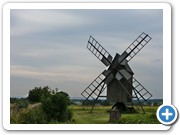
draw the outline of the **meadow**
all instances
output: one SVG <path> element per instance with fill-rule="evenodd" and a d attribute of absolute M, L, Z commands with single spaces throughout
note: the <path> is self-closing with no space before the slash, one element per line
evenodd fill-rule
<path fill-rule="evenodd" d="M 140 107 L 135 106 L 135 108 L 138 113 L 128 114 L 121 114 L 121 116 L 118 120 L 113 122 L 109 122 L 110 113 L 109 111 L 111 107 L 112 106 L 95 106 L 93 112 L 90 112 L 91 108 L 91 106 L 73 105 L 68 106 L 68 111 L 69 109 L 71 113 L 72 111 L 72 119 L 65 122 L 63 122 L 51 121 L 50 123 L 46 123 L 43 111 L 40 108 L 41 104 L 29 104 L 27 108 L 17 109 L 15 104 L 11 104 L 11 124 L 27 124 L 29 123 L 34 124 L 38 124 L 42 123 L 47 124 L 112 124 L 110 123 L 117 124 L 159 124 L 159 122 L 156 117 L 156 111 L 158 107 L 156 106 L 144 106 L 144 110 L 146 111 L 145 115 L 140 108 Z"/>
<path fill-rule="evenodd" d="M 134 107 L 135 111 L 130 111 L 130 106 L 129 111 L 125 111 L 130 113 L 122 113 L 121 116 L 114 121 L 114 120 L 110 122 L 110 110 L 111 108 L 110 103 L 105 100 L 99 100 L 97 105 L 94 108 L 93 112 L 90 112 L 92 106 L 91 105 L 94 101 L 89 100 L 88 102 L 79 101 L 82 105 L 76 104 L 77 100 L 71 100 L 68 94 L 62 91 L 58 91 L 58 89 L 52 90 L 48 86 L 44 87 L 36 87 L 28 92 L 28 98 L 16 98 L 10 97 L 10 123 L 13 124 L 111 124 L 109 123 L 118 124 L 158 124 L 159 122 L 156 117 L 156 111 L 158 107 L 162 102 L 162 100 L 154 100 L 144 105 L 144 109 L 146 113 L 144 113 L 138 105 L 134 102 Z M 135 112 L 137 113 L 131 113 Z"/>
<path fill-rule="evenodd" d="M 68 108 L 73 112 L 73 116 L 72 121 L 67 122 L 65 123 L 76 124 L 109 124 L 109 109 L 112 107 L 110 106 L 96 106 L 93 111 L 94 112 L 90 112 L 91 106 L 84 106 L 72 105 Z M 112 123 L 119 124 L 159 124 L 159 122 L 156 117 L 156 111 L 158 107 L 148 106 L 144 106 L 146 113 L 144 114 L 140 108 L 136 106 L 135 108 L 138 112 L 139 113 L 129 114 L 121 114 L 121 117 L 116 121 Z"/>

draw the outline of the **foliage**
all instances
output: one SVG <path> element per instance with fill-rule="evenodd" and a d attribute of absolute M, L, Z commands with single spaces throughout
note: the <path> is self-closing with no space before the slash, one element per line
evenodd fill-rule
<path fill-rule="evenodd" d="M 36 107 L 32 109 L 28 109 L 24 110 L 20 113 L 19 122 L 19 123 L 24 124 L 46 124 L 47 122 L 47 117 L 45 113 L 43 111 L 41 107 L 42 106 L 37 106 L 39 107 Z"/>
<path fill-rule="evenodd" d="M 13 103 L 11 104 L 15 103 L 19 109 L 22 108 L 27 108 L 28 104 L 29 106 L 29 101 L 25 98 L 15 98 L 11 97 L 10 99 L 10 103 Z"/>
<path fill-rule="evenodd" d="M 10 98 L 10 103 L 16 103 L 18 99 L 19 98 L 11 97 Z"/>
<path fill-rule="evenodd" d="M 17 105 L 15 104 L 11 104 L 11 110 L 10 123 L 13 124 L 46 124 L 47 122 L 47 117 L 45 113 L 43 111 L 40 105 L 41 104 L 37 104 L 29 105 L 28 108 L 22 108 L 17 110 Z"/>
<path fill-rule="evenodd" d="M 10 123 L 13 124 L 18 123 L 18 114 L 19 110 L 18 106 L 14 103 L 13 105 L 11 102 L 10 107 Z"/>
<path fill-rule="evenodd" d="M 67 107 L 70 102 L 68 94 L 67 95 L 62 92 L 57 92 L 56 94 L 52 95 L 51 95 L 47 98 L 43 98 L 42 102 L 42 106 L 43 110 L 46 114 L 48 119 L 48 121 L 55 120 L 59 121 L 57 122 L 62 122 L 67 120 L 71 118 L 73 116 L 69 116 L 67 109 Z"/>
<path fill-rule="evenodd" d="M 48 86 L 44 87 L 35 87 L 34 89 L 30 90 L 29 89 L 28 98 L 32 103 L 39 102 L 41 101 L 42 96 L 46 97 L 50 96 L 52 91 L 51 90 Z"/>
<path fill-rule="evenodd" d="M 68 120 L 72 120 L 73 116 L 73 114 L 72 110 L 68 109 L 66 111 L 66 119 Z"/>
<path fill-rule="evenodd" d="M 19 108 L 27 108 L 29 104 L 29 101 L 25 98 L 20 98 L 22 99 L 18 99 L 16 102 L 16 104 L 17 104 Z"/>
<path fill-rule="evenodd" d="M 66 99 L 67 105 L 70 105 L 70 101 L 71 103 L 70 98 L 68 94 L 68 93 L 61 91 L 60 92 L 56 92 L 56 94 L 58 94 L 63 95 Z"/>
<path fill-rule="evenodd" d="M 72 120 L 73 114 L 71 110 L 67 109 L 68 105 L 70 105 L 70 101 L 68 93 L 62 91 L 58 92 L 58 89 L 52 90 L 47 86 L 45 87 L 35 87 L 34 89 L 30 90 L 27 98 L 20 98 L 22 99 L 14 98 L 10 98 L 11 106 L 10 110 L 11 110 L 10 122 L 12 123 L 25 124 L 40 124 L 55 123 L 64 122 L 68 120 Z"/>

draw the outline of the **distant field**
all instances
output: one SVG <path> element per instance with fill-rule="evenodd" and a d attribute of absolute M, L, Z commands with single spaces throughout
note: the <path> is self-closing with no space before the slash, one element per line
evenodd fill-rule
<path fill-rule="evenodd" d="M 93 112 L 90 112 L 91 107 L 85 106 L 86 107 L 74 105 L 73 106 L 69 106 L 69 109 L 72 110 L 73 114 L 73 119 L 71 122 L 67 122 L 68 125 L 68 123 L 71 124 L 108 124 L 109 122 L 109 114 L 108 110 L 112 107 L 108 106 L 106 107 L 102 106 L 99 106 L 94 108 Z M 156 117 L 156 111 L 158 107 L 145 106 L 144 108 L 146 112 L 144 115 L 139 107 L 135 107 L 135 109 L 140 113 L 132 114 L 122 114 L 120 119 L 116 122 L 114 123 L 121 124 L 159 124 L 159 122 Z"/>

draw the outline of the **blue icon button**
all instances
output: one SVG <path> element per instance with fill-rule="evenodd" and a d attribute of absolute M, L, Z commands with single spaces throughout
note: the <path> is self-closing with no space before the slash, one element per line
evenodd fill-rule
<path fill-rule="evenodd" d="M 158 109 L 156 114 L 158 119 L 161 123 L 165 125 L 169 125 L 175 122 L 177 118 L 178 114 L 177 110 L 174 106 L 170 105 L 161 105 Z"/>

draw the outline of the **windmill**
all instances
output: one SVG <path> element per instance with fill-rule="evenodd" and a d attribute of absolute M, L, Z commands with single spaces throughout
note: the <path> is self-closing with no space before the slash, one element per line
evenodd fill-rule
<path fill-rule="evenodd" d="M 129 103 L 130 101 L 132 104 L 132 99 L 137 99 L 137 100 L 143 111 L 144 112 L 145 112 L 142 105 L 140 101 L 142 100 L 145 101 L 152 97 L 152 94 L 143 87 L 133 76 L 134 74 L 128 63 L 151 39 L 151 37 L 143 32 L 143 33 L 138 36 L 121 55 L 117 53 L 116 54 L 114 58 L 91 36 L 89 38 L 88 42 L 87 47 L 107 68 L 80 94 L 87 100 L 90 99 L 94 99 L 94 103 L 91 109 L 91 111 L 92 111 L 98 98 L 101 97 L 106 97 L 108 101 L 118 103 L 116 102 L 121 102 L 125 104 Z M 107 94 L 108 95 L 104 96 L 102 94 L 105 90 L 107 90 Z"/>

